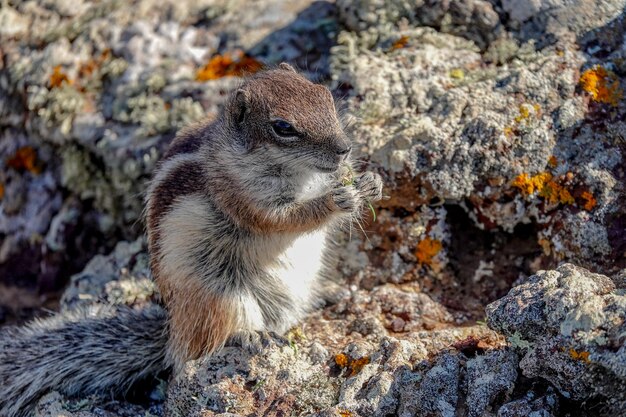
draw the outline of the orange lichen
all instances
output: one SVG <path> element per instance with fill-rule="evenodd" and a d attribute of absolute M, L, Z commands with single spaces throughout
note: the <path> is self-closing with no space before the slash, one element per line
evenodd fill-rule
<path fill-rule="evenodd" d="M 408 43 L 409 39 L 409 37 L 405 35 L 402 36 L 392 44 L 391 49 L 394 50 L 400 49 L 406 47 Z"/>
<path fill-rule="evenodd" d="M 353 416 L 352 412 L 351 412 L 347 410 L 339 410 L 339 415 L 342 417 L 351 417 Z"/>
<path fill-rule="evenodd" d="M 423 264 L 430 265 L 432 262 L 434 257 L 441 251 L 442 247 L 442 242 L 438 240 L 427 237 L 418 243 L 415 253 L 419 264 Z"/>
<path fill-rule="evenodd" d="M 348 366 L 349 360 L 348 356 L 342 353 L 335 355 L 335 362 L 339 367 L 344 368 Z"/>
<path fill-rule="evenodd" d="M 210 59 L 206 65 L 197 71 L 196 76 L 196 81 L 205 81 L 217 79 L 228 76 L 233 76 L 240 77 L 246 74 L 251 74 L 257 72 L 263 68 L 263 64 L 257 60 L 245 54 L 236 54 L 239 56 L 234 56 L 228 53 L 223 55 L 216 55 Z"/>
<path fill-rule="evenodd" d="M 362 370 L 364 366 L 370 363 L 370 358 L 367 356 L 357 359 L 353 360 L 343 353 L 335 355 L 334 359 L 336 364 L 342 369 L 349 368 L 350 372 L 348 376 L 351 377 L 357 374 Z"/>
<path fill-rule="evenodd" d="M 548 165 L 552 168 L 556 168 L 559 164 L 558 159 L 553 155 L 549 158 L 548 163 Z"/>
<path fill-rule="evenodd" d="M 554 180 L 552 174 L 545 172 L 531 176 L 526 173 L 519 174 L 512 182 L 511 185 L 521 191 L 524 196 L 528 196 L 537 192 L 539 196 L 543 198 L 548 202 L 552 204 L 557 204 L 557 203 L 573 205 L 576 202 L 570 191 L 564 186 Z"/>
<path fill-rule="evenodd" d="M 503 129 L 503 134 L 504 132 L 505 136 L 510 137 L 514 136 L 514 129 L 512 127 L 508 127 L 508 126 Z"/>
<path fill-rule="evenodd" d="M 7 166 L 17 170 L 26 170 L 34 174 L 37 174 L 41 172 L 41 168 L 37 161 L 37 157 L 36 152 L 34 148 L 30 146 L 26 146 L 18 149 L 14 156 L 13 156 L 7 160 Z"/>
<path fill-rule="evenodd" d="M 577 352 L 575 349 L 571 348 L 569 350 L 570 357 L 575 360 L 579 360 L 588 363 L 590 362 L 589 357 L 590 356 L 590 352 L 584 351 Z"/>
<path fill-rule="evenodd" d="M 542 190 L 547 182 L 549 182 L 552 178 L 552 174 L 545 172 L 544 173 L 540 173 L 531 177 L 526 173 L 519 174 L 513 181 L 511 185 L 517 188 L 521 191 L 523 195 L 527 196 L 533 194 L 535 191 Z"/>
<path fill-rule="evenodd" d="M 609 104 L 613 106 L 617 106 L 623 95 L 618 78 L 613 72 L 606 69 L 599 65 L 598 65 L 583 72 L 580 79 L 580 83 L 583 90 L 590 94 L 593 100 L 599 102 Z"/>
<path fill-rule="evenodd" d="M 107 47 L 100 55 L 95 58 L 91 58 L 85 62 L 80 65 L 78 71 L 78 78 L 85 78 L 91 76 L 95 70 L 99 68 L 106 60 L 110 58 L 111 54 L 111 50 Z"/>
<path fill-rule="evenodd" d="M 538 240 L 538 244 L 540 245 L 542 249 L 544 254 L 547 256 L 549 256 L 551 252 L 552 246 L 549 240 L 545 239 L 546 238 L 542 238 Z"/>
<path fill-rule="evenodd" d="M 549 180 L 541 187 L 539 192 L 539 196 L 542 197 L 552 204 L 560 203 L 565 204 L 574 204 L 575 200 L 569 191 L 561 185 L 556 182 L 552 180 Z"/>
<path fill-rule="evenodd" d="M 78 76 L 81 78 L 87 77 L 91 75 L 97 68 L 99 64 L 93 59 L 91 59 L 87 61 L 83 63 L 82 63 L 78 70 Z"/>
<path fill-rule="evenodd" d="M 0 200 L 3 199 L 4 195 L 4 185 L 2 184 L 0 184 Z"/>
<path fill-rule="evenodd" d="M 588 191 L 584 191 L 581 195 L 580 197 L 584 200 L 583 208 L 588 211 L 590 211 L 596 206 L 597 202 L 593 195 Z"/>
<path fill-rule="evenodd" d="M 351 377 L 356 375 L 362 370 L 364 366 L 370 363 L 370 357 L 366 356 L 355 360 L 351 362 L 350 367 L 351 371 L 349 376 Z"/>
<path fill-rule="evenodd" d="M 522 193 L 522 194 L 526 196 L 534 193 L 535 189 L 534 184 L 531 177 L 526 173 L 519 174 L 512 182 L 511 185 L 519 189 Z"/>
<path fill-rule="evenodd" d="M 66 73 L 61 70 L 61 65 L 54 67 L 53 72 L 49 78 L 49 82 L 50 88 L 54 88 L 59 87 L 64 83 L 71 84 L 71 80 L 69 78 Z"/>

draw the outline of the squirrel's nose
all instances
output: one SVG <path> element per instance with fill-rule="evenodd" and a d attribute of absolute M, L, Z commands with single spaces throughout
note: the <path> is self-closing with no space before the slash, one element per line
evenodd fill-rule
<path fill-rule="evenodd" d="M 337 149 L 336 152 L 338 155 L 342 156 L 348 154 L 351 150 L 351 146 L 345 146 L 347 147 Z"/>

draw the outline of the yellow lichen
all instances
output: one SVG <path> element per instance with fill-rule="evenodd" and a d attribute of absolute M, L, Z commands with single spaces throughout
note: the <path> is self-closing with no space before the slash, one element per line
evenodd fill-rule
<path fill-rule="evenodd" d="M 571 348 L 569 350 L 570 357 L 575 360 L 579 360 L 588 363 L 590 362 L 589 358 L 590 354 L 591 353 L 587 351 L 583 351 L 577 352 L 575 349 Z"/>
<path fill-rule="evenodd" d="M 597 202 L 593 195 L 588 191 L 584 191 L 581 195 L 581 197 L 584 201 L 583 208 L 588 211 L 590 211 L 596 206 Z"/>
<path fill-rule="evenodd" d="M 245 54 L 239 54 L 235 57 L 231 54 L 217 55 L 211 58 L 205 66 L 197 71 L 196 76 L 196 81 L 205 81 L 217 79 L 229 76 L 233 76 L 240 77 L 246 74 L 251 74 L 257 72 L 263 68 L 263 64 L 257 60 Z"/>
<path fill-rule="evenodd" d="M 524 104 L 519 105 L 519 113 L 514 119 L 513 126 L 508 126 L 504 128 L 504 132 L 507 137 L 513 136 L 516 132 L 517 126 L 528 121 L 533 114 L 536 117 L 540 117 L 541 107 L 539 104 L 522 103 Z"/>
<path fill-rule="evenodd" d="M 518 122 L 518 124 L 527 119 L 530 117 L 530 111 L 527 105 L 523 104 L 519 106 L 519 115 L 514 119 L 517 124 Z"/>
<path fill-rule="evenodd" d="M 517 188 L 521 191 L 523 195 L 527 196 L 532 194 L 536 191 L 542 190 L 547 182 L 549 182 L 552 178 L 552 174 L 545 172 L 537 174 L 531 177 L 526 173 L 519 174 L 512 182 L 512 186 Z"/>
<path fill-rule="evenodd" d="M 415 255 L 417 259 L 419 264 L 423 264 L 430 265 L 432 262 L 434 257 L 441 251 L 442 247 L 442 242 L 438 240 L 427 237 L 418 243 L 416 248 Z"/>
<path fill-rule="evenodd" d="M 575 203 L 575 201 L 573 197 L 569 191 L 565 188 L 561 186 L 560 186 L 558 199 L 560 203 L 565 204 L 571 205 Z"/>
<path fill-rule="evenodd" d="M 455 79 L 462 80 L 464 79 L 465 74 L 462 68 L 455 68 L 450 71 L 450 77 Z"/>
<path fill-rule="evenodd" d="M 613 106 L 617 106 L 623 95 L 618 78 L 613 72 L 606 69 L 599 65 L 597 65 L 583 72 L 580 79 L 580 83 L 583 90 L 590 94 L 593 100 L 599 102 L 609 104 Z"/>
<path fill-rule="evenodd" d="M 54 88 L 59 87 L 65 83 L 71 84 L 71 81 L 67 75 L 61 69 L 60 65 L 53 68 L 53 72 L 49 79 L 49 84 L 50 88 Z"/>

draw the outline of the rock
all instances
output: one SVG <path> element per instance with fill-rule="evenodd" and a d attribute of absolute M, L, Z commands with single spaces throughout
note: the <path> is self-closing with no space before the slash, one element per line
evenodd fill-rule
<path fill-rule="evenodd" d="M 386 338 L 377 347 L 363 342 L 351 344 L 324 363 L 315 363 L 311 357 L 312 346 L 309 342 L 297 343 L 299 349 L 273 342 L 259 355 L 252 356 L 237 348 L 227 348 L 212 357 L 189 362 L 183 372 L 169 388 L 165 408 L 167 413 L 191 415 L 220 415 L 228 410 L 239 415 L 246 415 L 261 410 L 273 413 L 289 410 L 319 416 L 335 415 L 339 413 L 351 413 L 355 415 L 380 416 L 394 415 L 405 416 L 417 415 L 454 416 L 461 398 L 467 396 L 471 415 L 481 415 L 497 396 L 510 391 L 516 379 L 517 356 L 509 351 L 494 350 L 469 360 L 461 353 L 444 353 L 431 361 L 426 359 L 423 349 L 413 342 Z M 463 385 L 464 377 L 468 382 L 469 389 Z"/>
<path fill-rule="evenodd" d="M 521 356 L 520 367 L 525 376 L 544 378 L 552 383 L 564 397 L 580 401 L 602 395 L 607 409 L 623 411 L 626 407 L 626 398 L 622 388 L 626 380 L 626 351 L 624 347 L 624 332 L 626 328 L 626 297 L 621 290 L 616 290 L 614 282 L 609 278 L 570 264 L 565 264 L 554 271 L 541 271 L 519 286 L 513 288 L 507 296 L 487 306 L 487 317 L 489 326 L 505 335 L 511 344 Z"/>
<path fill-rule="evenodd" d="M 211 357 L 188 363 L 184 370 L 169 387 L 165 409 L 167 414 L 188 416 L 215 415 L 229 411 L 238 414 L 270 411 L 275 412 L 284 411 L 310 413 L 321 407 L 330 406 L 337 391 L 337 381 L 323 371 L 325 364 L 311 364 L 306 348 L 295 349 L 286 345 L 271 344 L 261 355 L 252 356 L 237 348 L 226 348 Z"/>
<path fill-rule="evenodd" d="M 113 252 L 106 256 L 98 255 L 89 262 L 83 271 L 71 277 L 69 286 L 64 293 L 61 301 L 63 309 L 72 309 L 85 305 L 101 302 L 112 304 L 120 304 L 133 305 L 149 302 L 156 293 L 156 286 L 150 278 L 149 263 L 145 240 L 141 238 L 133 242 L 121 242 L 117 244 Z"/>
<path fill-rule="evenodd" d="M 535 393 L 531 391 L 526 394 L 524 398 L 507 403 L 498 409 L 497 417 L 524 417 L 528 416 L 539 417 L 553 417 L 558 410 L 558 405 L 559 403 L 557 395 L 553 392 L 552 388 L 549 387 L 547 395 L 538 397 Z"/>
<path fill-rule="evenodd" d="M 619 130 L 624 128 L 620 115 L 626 111 L 623 100 L 609 102 L 590 93 L 583 81 L 623 61 L 617 52 L 623 43 L 622 1 L 606 2 L 598 6 L 593 2 L 503 2 L 503 8 L 521 20 L 529 19 L 526 26 L 512 25 L 491 39 L 475 40 L 460 23 L 452 24 L 456 31 L 425 22 L 429 15 L 422 7 L 433 13 L 447 16 L 453 4 L 476 11 L 466 22 L 490 16 L 491 4 L 476 2 L 433 2 L 411 5 L 401 2 L 339 1 L 340 18 L 351 31 L 340 33 L 331 62 L 336 87 L 345 86 L 359 156 L 377 168 L 386 180 L 388 198 L 379 207 L 402 216 L 378 214 L 394 227 L 411 228 L 404 219 L 421 210 L 424 205 L 445 202 L 448 206 L 462 206 L 479 229 L 511 233 L 529 224 L 535 227 L 536 239 L 544 254 L 534 262 L 552 267 L 564 259 L 611 274 L 624 263 L 624 240 L 616 230 L 623 230 L 624 196 L 624 154 Z M 404 250 L 405 239 L 385 245 L 386 264 L 402 265 L 395 270 L 404 276 L 414 275 L 415 262 L 396 255 Z M 608 74 L 616 80 L 610 89 L 617 98 L 623 91 L 621 76 Z M 449 265 L 444 262 L 434 274 L 441 281 Z M 448 255 L 448 241 L 444 241 L 439 252 Z M 601 47 L 591 46 L 597 38 L 602 39 Z M 502 27 L 495 16 L 491 27 Z M 594 16 L 584 23 L 578 16 Z M 548 28 L 540 22 L 546 16 Z M 553 40 L 543 42 L 544 35 Z"/>
<path fill-rule="evenodd" d="M 436 28 L 445 33 L 450 33 L 470 39 L 483 46 L 497 35 L 500 23 L 498 15 L 488 1 L 478 0 L 470 0 L 458 2 L 440 1 L 419 1 L 411 3 L 400 1 L 361 0 L 357 1 L 347 0 L 339 0 L 337 4 L 341 20 L 351 31 L 365 31 L 372 28 L 388 31 L 393 30 L 393 27 L 405 21 L 414 26 L 427 26 Z"/>
<path fill-rule="evenodd" d="M 418 391 L 416 401 L 418 414 L 433 415 L 444 417 L 452 417 L 456 414 L 456 410 L 459 394 L 460 365 L 459 358 L 453 355 L 443 355 L 425 375 Z"/>
<path fill-rule="evenodd" d="M 477 356 L 471 359 L 467 362 L 467 370 L 466 379 L 468 384 L 466 402 L 467 400 L 468 417 L 477 417 L 485 415 L 489 405 L 493 403 L 497 396 L 501 396 L 508 397 L 512 392 L 517 379 L 517 372 L 518 360 L 516 355 L 510 351 L 504 350 L 496 350 L 483 355 Z"/>

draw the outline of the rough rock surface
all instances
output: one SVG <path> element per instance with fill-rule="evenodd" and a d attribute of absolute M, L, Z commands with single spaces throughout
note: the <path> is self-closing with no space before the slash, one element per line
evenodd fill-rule
<path fill-rule="evenodd" d="M 554 385 L 564 397 L 580 400 L 600 396 L 605 398 L 605 408 L 615 413 L 626 410 L 626 394 L 623 389 L 626 381 L 626 295 L 623 289 L 616 289 L 614 282 L 606 276 L 595 274 L 571 264 L 565 264 L 553 271 L 542 271 L 528 279 L 525 283 L 513 288 L 507 296 L 487 306 L 487 318 L 490 327 L 506 336 L 510 343 L 521 355 L 520 367 L 526 377 L 544 378 Z"/>
<path fill-rule="evenodd" d="M 389 181 L 389 199 L 382 205 L 390 210 L 415 212 L 425 204 L 460 205 L 479 229 L 519 233 L 519 228 L 530 223 L 544 254 L 538 261 L 546 266 L 565 259 L 611 273 L 624 264 L 624 138 L 623 64 L 623 2 L 604 2 L 597 8 L 594 2 L 515 2 L 517 9 L 531 13 L 536 24 L 527 26 L 524 33 L 506 30 L 504 23 L 491 20 L 494 12 L 491 2 L 417 2 L 417 7 L 405 2 L 338 1 L 339 13 L 346 26 L 357 32 L 342 32 L 333 51 L 333 75 L 337 88 L 346 88 L 349 112 L 355 116 L 354 131 L 364 159 L 380 169 Z M 444 210 L 436 214 L 437 222 L 421 229 L 418 239 L 431 238 L 443 243 L 437 269 L 445 271 L 450 255 L 441 228 L 447 221 Z M 397 256 L 399 243 L 379 247 L 384 264 L 394 263 L 391 275 L 398 276 L 415 269 L 415 260 Z M 485 48 L 472 37 L 472 30 L 480 26 L 477 21 L 503 29 Z M 447 23 L 461 17 L 467 26 L 455 25 L 452 31 L 427 21 L 432 13 L 444 16 Z M 539 42 L 548 29 L 536 22 L 543 20 L 554 31 L 560 22 L 560 36 L 549 42 Z M 600 74 L 603 91 L 588 83 Z M 543 11 L 531 12 L 534 4 Z"/>
<path fill-rule="evenodd" d="M 339 237 L 341 291 L 335 302 L 312 314 L 302 325 L 255 356 L 232 347 L 212 357 L 190 362 L 178 378 L 137 387 L 128 398 L 66 398 L 55 392 L 40 401 L 37 415 L 98 416 L 199 415 L 436 416 L 530 416 L 618 415 L 625 412 L 624 291 L 626 280 L 626 101 L 626 25 L 624 0 L 509 0 L 419 1 L 390 0 L 284 1 L 80 1 L 52 0 L 44 2 L 3 2 L 0 13 L 0 322 L 16 320 L 16 303 L 34 310 L 43 305 L 38 292 L 54 295 L 43 306 L 56 308 L 54 292 L 71 280 L 59 307 L 66 310 L 87 303 L 127 304 L 138 308 L 158 298 L 150 281 L 140 219 L 142 196 L 151 171 L 177 128 L 205 117 L 213 118 L 239 77 L 204 74 L 215 56 L 242 56 L 271 65 L 286 60 L 298 66 L 310 77 L 327 83 L 342 100 L 359 160 L 385 177 L 387 199 L 375 208 L 376 217 Z M 610 276 L 594 274 L 564 261 Z"/>

